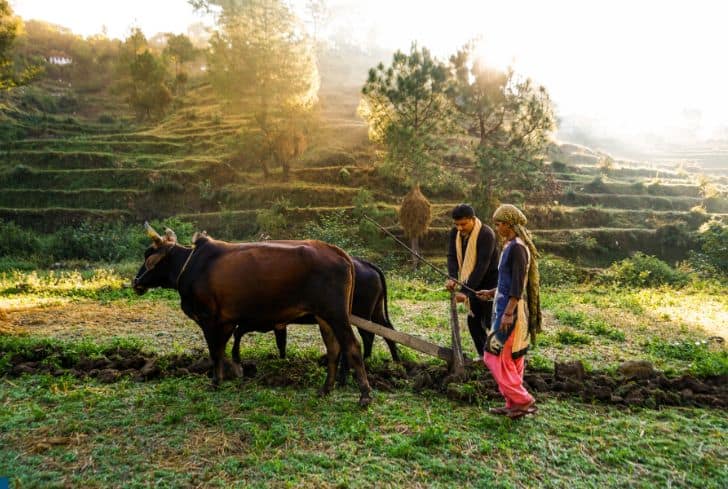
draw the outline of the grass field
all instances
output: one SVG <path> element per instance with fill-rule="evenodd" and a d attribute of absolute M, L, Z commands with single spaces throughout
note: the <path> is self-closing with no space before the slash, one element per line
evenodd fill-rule
<path fill-rule="evenodd" d="M 0 474 L 10 476 L 14 487 L 601 487 L 725 487 L 728 482 L 728 424 L 724 410 L 689 407 L 649 408 L 588 402 L 539 392 L 540 414 L 517 422 L 489 415 L 486 408 L 500 404 L 497 394 L 461 401 L 432 389 L 420 390 L 407 378 L 397 378 L 386 388 L 376 389 L 373 405 L 364 412 L 357 407 L 357 391 L 351 384 L 322 399 L 315 396 L 325 374 L 316 361 L 324 346 L 315 327 L 289 327 L 289 360 L 276 359 L 273 334 L 256 334 L 244 337 L 242 356 L 258 368 L 241 380 L 227 380 L 219 391 L 211 391 L 206 376 L 189 374 L 139 382 L 122 377 L 109 384 L 90 377 L 42 374 L 9 375 L 7 363 L 0 362 L 0 465 Z M 724 345 L 708 340 L 712 335 L 726 336 L 727 299 L 710 288 L 619 290 L 587 285 L 574 288 L 545 290 L 546 332 L 529 356 L 529 370 L 552 370 L 554 361 L 583 359 L 588 369 L 613 371 L 623 359 L 647 359 L 670 374 L 728 374 L 728 353 Z M 116 269 L 76 272 L 0 274 L 0 339 L 6 349 L 13 344 L 40 342 L 55 345 L 67 356 L 99 357 L 106 345 L 136 348 L 161 355 L 207 354 L 200 329 L 180 312 L 175 292 L 157 291 L 137 298 L 124 285 L 135 266 L 131 264 Z M 390 312 L 396 328 L 442 344 L 449 343 L 446 296 L 439 284 L 393 274 L 390 278 Z M 394 370 L 382 341 L 378 338 L 369 371 Z M 440 362 L 403 348 L 404 360 L 439 367 Z M 464 331 L 465 351 L 473 354 L 468 334 Z"/>

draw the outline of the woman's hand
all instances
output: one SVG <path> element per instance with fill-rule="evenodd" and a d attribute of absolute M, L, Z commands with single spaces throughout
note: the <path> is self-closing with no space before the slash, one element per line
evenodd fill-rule
<path fill-rule="evenodd" d="M 514 321 L 515 318 L 513 313 L 509 314 L 506 310 L 502 316 L 500 326 L 503 328 L 507 328 L 513 325 Z"/>

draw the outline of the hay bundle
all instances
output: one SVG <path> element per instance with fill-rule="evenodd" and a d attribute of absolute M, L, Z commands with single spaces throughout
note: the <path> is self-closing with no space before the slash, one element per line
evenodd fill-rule
<path fill-rule="evenodd" d="M 419 253 L 419 238 L 424 235 L 427 231 L 431 222 L 431 204 L 421 192 L 417 184 L 405 197 L 400 208 L 399 217 L 400 224 L 411 242 L 411 248 L 417 253 Z M 413 255 L 413 264 L 415 268 L 419 265 L 419 260 Z"/>

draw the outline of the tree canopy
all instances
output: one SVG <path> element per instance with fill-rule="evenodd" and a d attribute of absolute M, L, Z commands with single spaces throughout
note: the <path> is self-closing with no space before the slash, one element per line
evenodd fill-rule
<path fill-rule="evenodd" d="M 393 55 L 392 64 L 386 68 L 382 63 L 369 71 L 368 78 L 362 90 L 363 97 L 359 112 L 369 125 L 370 139 L 384 144 L 386 151 L 385 163 L 389 172 L 400 177 L 411 186 L 425 183 L 435 170 L 434 164 L 441 156 L 444 149 L 443 138 L 448 135 L 452 112 L 450 103 L 445 95 L 449 77 L 447 65 L 433 57 L 428 49 L 413 44 L 408 54 L 398 51 Z"/>
<path fill-rule="evenodd" d="M 213 5 L 220 7 L 218 18 L 219 30 L 211 36 L 208 60 L 208 71 L 211 82 L 216 91 L 236 109 L 245 110 L 253 115 L 254 129 L 258 136 L 243 135 L 245 140 L 254 141 L 263 149 L 261 163 L 264 173 L 268 173 L 268 161 L 279 164 L 287 176 L 291 159 L 297 157 L 305 144 L 301 144 L 306 132 L 299 128 L 296 121 L 305 120 L 316 102 L 319 85 L 318 69 L 312 44 L 297 18 L 284 1 L 278 0 L 222 0 L 192 3 L 199 8 L 209 8 Z"/>

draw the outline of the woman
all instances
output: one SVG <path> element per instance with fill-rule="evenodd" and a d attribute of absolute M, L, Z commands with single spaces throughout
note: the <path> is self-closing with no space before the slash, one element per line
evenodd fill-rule
<path fill-rule="evenodd" d="M 529 232 L 524 227 L 527 221 L 523 213 L 513 205 L 502 205 L 494 213 L 495 230 L 504 241 L 498 268 L 498 286 L 494 289 L 478 291 L 477 295 L 481 300 L 494 299 L 492 322 L 486 343 L 485 363 L 493 375 L 506 402 L 505 407 L 490 409 L 491 413 L 517 418 L 536 412 L 535 400 L 523 386 L 525 355 L 530 345 L 531 337 L 541 330 L 541 315 L 539 299 L 539 275 L 536 261 L 537 253 Z"/>

